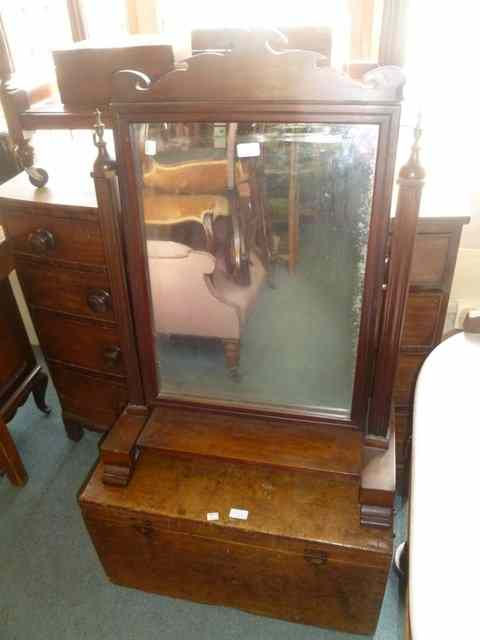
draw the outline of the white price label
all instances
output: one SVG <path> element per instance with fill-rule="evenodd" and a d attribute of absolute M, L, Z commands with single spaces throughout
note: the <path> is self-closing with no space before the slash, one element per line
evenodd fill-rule
<path fill-rule="evenodd" d="M 229 517 L 233 519 L 246 520 L 248 519 L 249 512 L 247 510 L 235 508 L 231 508 L 229 513 Z"/>
<path fill-rule="evenodd" d="M 157 151 L 157 145 L 155 140 L 147 139 L 145 142 L 145 155 L 151 156 L 155 156 Z"/>
<path fill-rule="evenodd" d="M 218 521 L 219 519 L 219 513 L 217 512 L 208 512 L 207 515 L 207 521 Z"/>
<path fill-rule="evenodd" d="M 236 145 L 238 159 L 239 158 L 256 157 L 260 156 L 260 143 L 256 142 L 249 143 L 240 143 Z"/>

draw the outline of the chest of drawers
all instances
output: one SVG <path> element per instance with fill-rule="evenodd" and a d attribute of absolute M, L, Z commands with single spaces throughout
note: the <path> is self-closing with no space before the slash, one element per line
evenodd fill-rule
<path fill-rule="evenodd" d="M 406 488 L 404 483 L 406 456 L 406 447 L 409 436 L 415 385 L 418 373 L 426 357 L 441 340 L 445 321 L 462 228 L 470 219 L 461 217 L 438 218 L 419 218 L 417 229 L 410 281 L 410 285 L 394 391 L 394 400 L 396 435 L 397 488 Z"/>
<path fill-rule="evenodd" d="M 61 403 L 66 430 L 70 439 L 79 440 L 85 427 L 99 431 L 108 430 L 128 401 L 126 363 L 122 346 L 122 323 L 118 321 L 124 292 L 115 279 L 115 266 L 108 258 L 107 239 L 97 207 L 94 189 L 89 177 L 84 189 L 56 188 L 55 183 L 45 189 L 36 190 L 29 185 L 25 176 L 18 176 L 0 188 L 0 218 L 12 248 L 15 267 L 45 356 Z"/>

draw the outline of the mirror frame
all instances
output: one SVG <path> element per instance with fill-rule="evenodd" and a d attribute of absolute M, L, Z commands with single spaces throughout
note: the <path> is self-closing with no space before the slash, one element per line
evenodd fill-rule
<path fill-rule="evenodd" d="M 311 62 L 317 60 L 312 52 L 286 52 L 282 61 L 276 53 L 271 70 L 268 62 L 261 70 L 266 76 L 265 85 L 259 88 L 255 75 L 262 65 L 255 59 L 255 68 L 251 67 L 252 57 L 239 52 L 235 54 L 201 54 L 154 82 L 136 71 L 117 72 L 114 82 L 113 121 L 122 214 L 123 238 L 139 359 L 146 402 L 148 406 L 164 406 L 202 409 L 230 414 L 249 415 L 279 420 L 343 426 L 365 431 L 374 378 L 376 353 L 378 348 L 380 319 L 384 295 L 383 288 L 395 161 L 400 118 L 400 85 L 380 68 L 362 84 L 332 70 Z M 379 132 L 363 298 L 351 411 L 349 418 L 322 413 L 318 410 L 257 405 L 190 396 L 164 395 L 158 389 L 144 229 L 138 189 L 131 124 L 162 122 L 253 122 L 349 124 L 377 124 Z M 211 65 L 232 65 L 248 69 L 241 99 L 234 99 L 230 91 L 239 91 L 238 83 L 232 87 L 227 74 L 222 77 L 222 93 L 218 96 L 218 87 L 205 85 L 202 71 L 212 72 L 212 86 L 216 77 Z M 262 50 L 261 54 L 271 61 L 273 52 Z M 277 91 L 279 75 L 284 85 Z M 265 100 L 264 92 L 272 97 Z"/>

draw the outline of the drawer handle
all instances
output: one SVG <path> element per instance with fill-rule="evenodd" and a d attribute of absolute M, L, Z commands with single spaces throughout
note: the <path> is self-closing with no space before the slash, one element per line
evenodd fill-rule
<path fill-rule="evenodd" d="M 87 303 L 89 307 L 93 312 L 97 313 L 102 314 L 106 313 L 111 310 L 112 306 L 111 294 L 108 290 L 100 289 L 93 289 L 88 292 L 87 297 Z"/>
<path fill-rule="evenodd" d="M 34 231 L 29 235 L 28 240 L 31 247 L 35 252 L 40 253 L 46 253 L 55 249 L 56 243 L 53 233 L 45 229 L 41 228 Z"/>
<path fill-rule="evenodd" d="M 116 368 L 120 364 L 121 358 L 121 350 L 119 346 L 115 346 L 105 348 L 104 353 L 104 358 L 107 365 L 112 368 Z"/>

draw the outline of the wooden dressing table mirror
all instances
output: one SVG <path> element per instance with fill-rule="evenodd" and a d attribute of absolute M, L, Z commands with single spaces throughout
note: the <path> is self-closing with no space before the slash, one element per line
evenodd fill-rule
<path fill-rule="evenodd" d="M 114 582 L 168 595 L 236 607 L 263 614 L 360 633 L 374 632 L 391 560 L 395 464 L 392 398 L 423 176 L 418 157 L 418 132 L 410 160 L 401 173 L 395 232 L 387 254 L 389 215 L 403 76 L 397 69 L 373 70 L 360 83 L 326 66 L 311 52 L 275 52 L 260 42 L 255 50 L 195 56 L 155 81 L 136 71 L 121 71 L 114 77 L 112 108 L 117 161 L 109 157 L 100 114 L 94 129 L 98 155 L 93 172 L 110 273 L 117 281 L 113 304 L 122 323 L 119 345 L 127 378 L 128 405 L 101 445 L 101 460 L 78 498 L 88 529 L 107 574 Z M 325 180 L 325 166 L 336 166 L 341 176 L 348 170 L 349 180 L 336 190 L 336 206 L 325 213 L 321 200 L 312 199 L 313 221 L 299 221 L 299 259 L 294 279 L 279 265 L 273 289 L 265 286 L 266 267 L 261 252 L 262 230 L 250 190 L 238 212 L 238 229 L 232 223 L 213 246 L 193 247 L 168 234 L 154 235 L 148 217 L 164 195 L 151 177 L 183 164 L 226 159 L 229 145 L 218 145 L 217 124 L 236 124 L 235 163 L 245 164 L 264 156 L 263 203 L 267 210 L 282 186 L 268 178 L 268 159 L 274 157 L 283 182 L 304 163 L 320 181 Z M 232 203 L 241 201 L 228 181 L 224 195 Z M 287 145 L 296 138 L 297 164 L 292 163 Z M 236 376 L 226 376 L 222 341 L 228 365 L 234 364 Z M 235 520 L 236 508 L 246 520 Z M 175 131 L 165 139 L 161 131 Z M 255 223 L 244 224 L 248 214 Z"/>
<path fill-rule="evenodd" d="M 108 433 L 102 442 L 100 460 L 78 498 L 88 530 L 107 574 L 113 582 L 154 592 L 356 633 L 374 633 L 391 561 L 395 465 L 394 396 L 423 175 L 418 158 L 418 138 L 401 176 L 394 232 L 389 243 L 391 199 L 403 77 L 397 68 L 373 69 L 358 81 L 326 66 L 325 57 L 306 51 L 276 51 L 255 38 L 246 49 L 196 56 L 153 80 L 140 69 L 119 71 L 113 79 L 111 104 L 97 116 L 94 140 L 99 152 L 92 173 L 95 192 L 51 179 L 46 189 L 27 193 L 24 175 L 0 188 L 0 209 L 15 257 L 17 268 L 60 399 L 68 435 L 79 440 L 85 427 Z M 21 126 L 92 126 L 92 111 L 25 111 Z M 295 218 L 295 277 L 281 264 L 275 265 L 274 287 L 268 287 L 268 272 L 278 246 L 275 239 L 289 229 L 289 215 Z M 452 265 L 462 223 L 435 222 L 443 258 Z M 183 198 L 199 198 L 215 196 L 223 207 L 199 206 L 191 216 L 180 210 L 181 224 L 166 210 Z M 446 304 L 449 270 L 438 267 L 442 277 L 422 282 L 429 296 L 435 284 L 439 308 Z M 185 183 L 181 168 L 203 165 L 206 188 Z M 309 198 L 303 216 L 289 187 L 293 180 Z M 220 190 L 213 187 L 215 161 L 227 166 L 227 180 Z M 105 125 L 114 127 L 115 160 L 110 159 L 104 135 Z M 407 313 L 408 337 L 417 338 L 411 314 Z M 161 174 L 174 175 L 173 186 L 166 190 Z M 441 322 L 435 328 L 420 344 L 433 343 Z M 236 129 L 234 144 L 220 130 Z M 306 175 L 318 188 L 302 185 Z"/>

